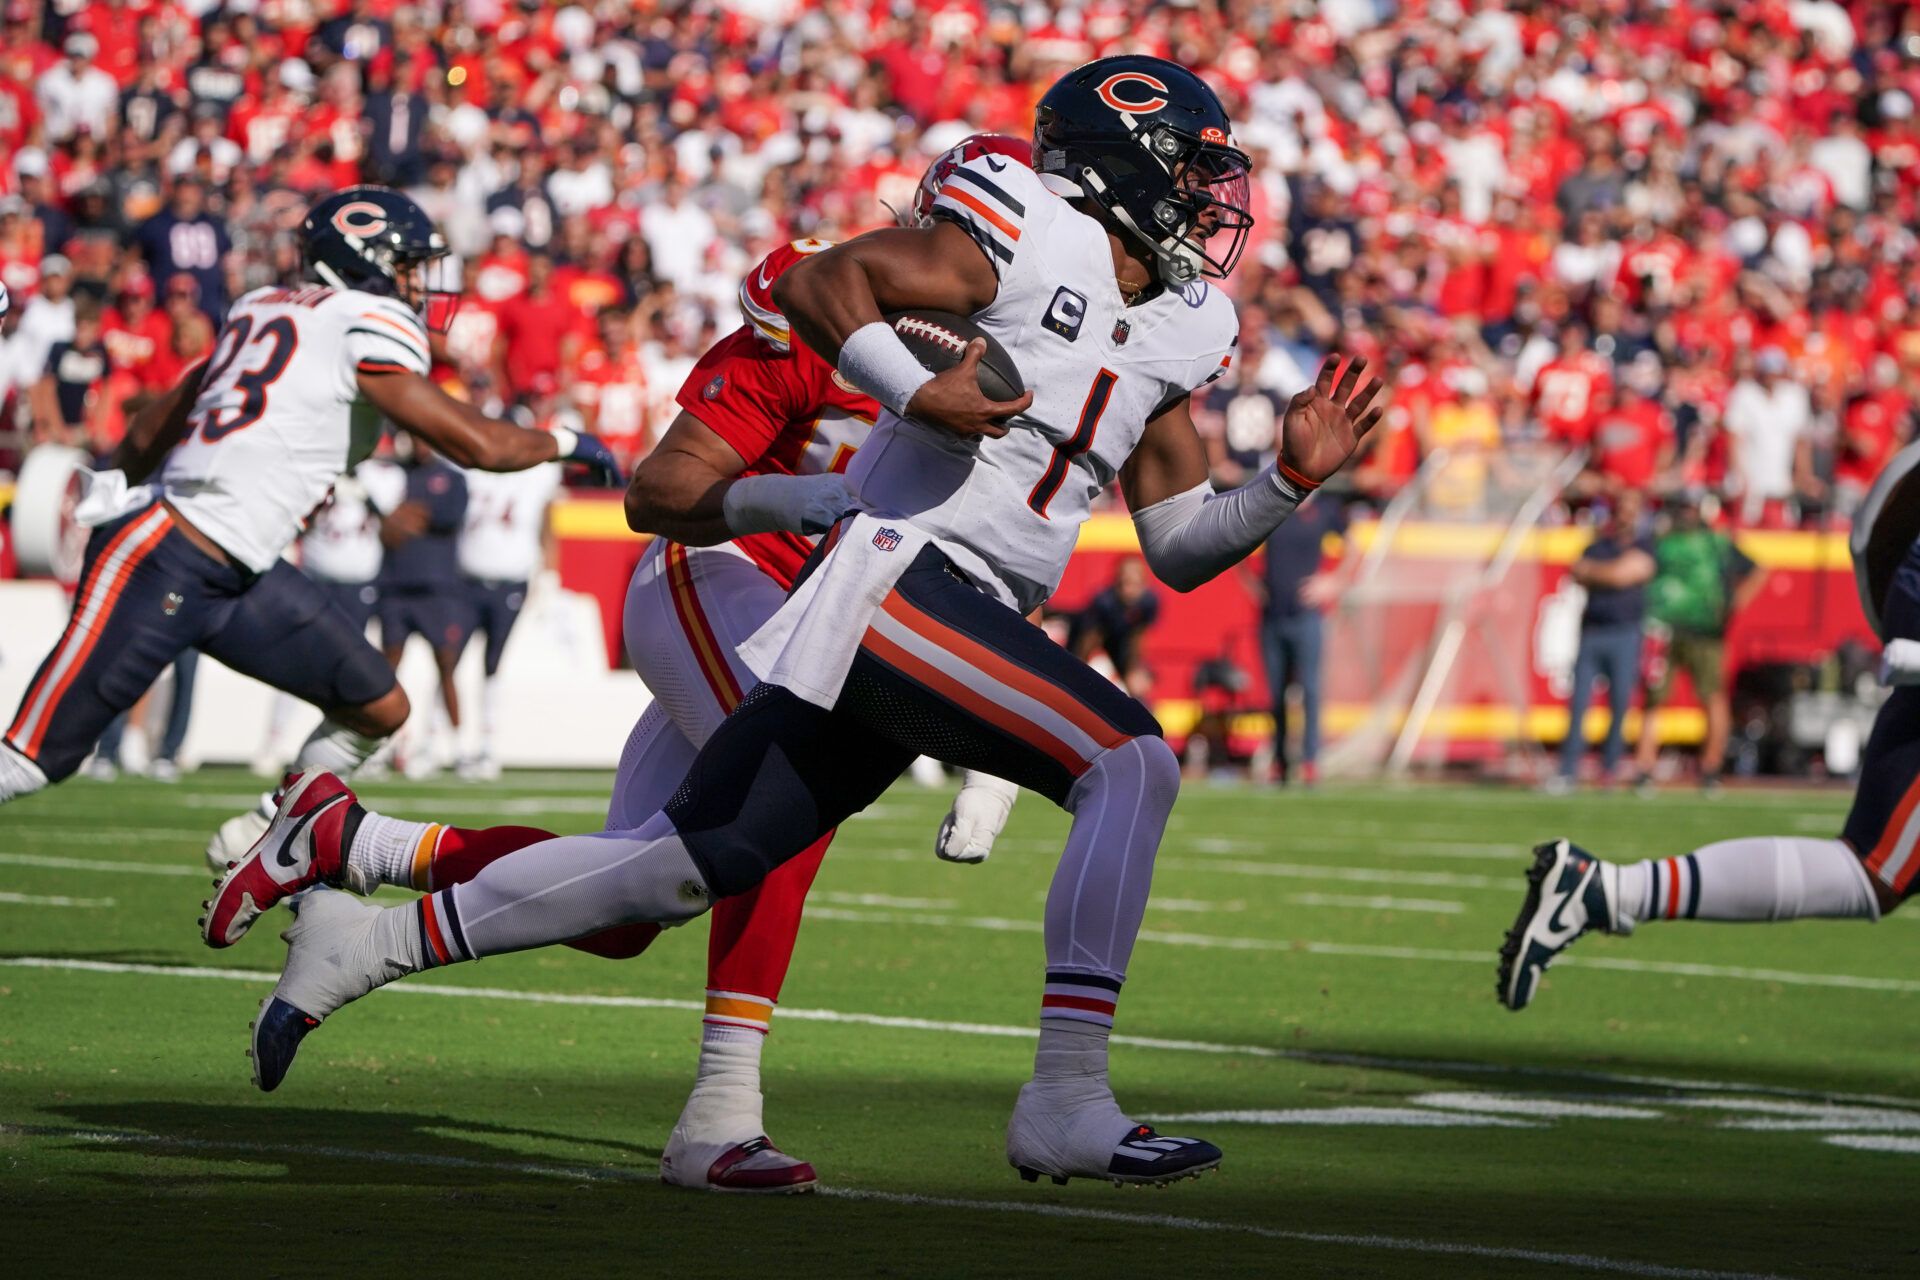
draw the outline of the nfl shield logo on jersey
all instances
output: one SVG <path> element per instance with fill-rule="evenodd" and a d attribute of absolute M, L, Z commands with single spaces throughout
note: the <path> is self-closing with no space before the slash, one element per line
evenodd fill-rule
<path fill-rule="evenodd" d="M 711 401 L 717 399 L 725 386 L 725 375 L 716 375 L 704 386 L 702 394 L 704 398 Z"/>
<path fill-rule="evenodd" d="M 1112 341 L 1115 346 L 1124 345 L 1129 339 L 1131 331 L 1131 324 L 1126 318 L 1116 320 L 1112 333 Z"/>
<path fill-rule="evenodd" d="M 888 552 L 896 550 L 902 542 L 902 535 L 898 530 L 891 527 L 884 527 L 875 532 L 872 543 L 879 549 Z"/>

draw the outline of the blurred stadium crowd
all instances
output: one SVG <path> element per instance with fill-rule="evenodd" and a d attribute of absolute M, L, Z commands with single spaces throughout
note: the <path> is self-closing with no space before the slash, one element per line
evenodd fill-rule
<path fill-rule="evenodd" d="M 673 393 L 698 352 L 738 321 L 733 291 L 758 254 L 789 237 L 843 238 L 891 219 L 932 155 L 972 130 L 1026 133 L 1035 98 L 1062 69 L 1100 53 L 1143 50 L 1194 64 L 1223 92 L 1256 163 L 1257 248 L 1227 285 L 1242 306 L 1245 359 L 1201 409 L 1223 482 L 1262 462 L 1285 400 L 1338 337 L 1398 369 L 1393 417 L 1354 480 L 1365 498 L 1391 496 L 1433 450 L 1486 451 L 1536 441 L 1592 450 L 1575 497 L 1624 489 L 1717 491 L 1741 523 L 1780 526 L 1844 516 L 1882 460 L 1911 433 L 1920 377 L 1920 10 L 1868 0 L 1359 0 L 1238 2 L 747 0 L 743 3 L 324 0 L 7 0 L 0 23 L 0 276 L 21 302 L 0 347 L 0 422 L 10 454 L 46 439 L 110 448 L 130 409 L 206 349 L 227 300 L 296 268 L 292 229 L 314 194 L 363 180 L 406 187 L 440 220 L 463 265 L 468 295 L 444 348 L 445 374 L 478 399 L 519 404 L 535 421 L 576 414 L 634 459 L 673 416 Z M 1478 481 L 1449 491 L 1463 515 L 1483 500 Z"/>

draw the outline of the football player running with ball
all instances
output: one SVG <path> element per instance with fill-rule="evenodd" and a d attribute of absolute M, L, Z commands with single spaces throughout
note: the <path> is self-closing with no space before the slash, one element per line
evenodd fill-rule
<path fill-rule="evenodd" d="M 1107 1081 L 1107 1042 L 1165 822 L 1179 788 L 1178 763 L 1146 709 L 1056 645 L 1021 616 L 1054 589 L 1094 495 L 1117 476 L 1130 504 L 1148 563 L 1170 585 L 1189 590 L 1252 553 L 1378 422 L 1380 381 L 1333 357 L 1286 412 L 1279 461 L 1244 488 L 1215 495 L 1187 398 L 1229 364 L 1238 330 L 1231 302 L 1206 281 L 1229 274 L 1248 238 L 1247 162 L 1211 89 L 1176 63 L 1131 56 L 1098 60 L 1067 74 L 1039 103 L 1033 170 L 993 154 L 959 165 L 940 188 L 932 227 L 877 231 L 798 262 L 772 290 L 795 334 L 883 406 L 879 422 L 848 472 L 858 509 L 834 524 L 783 606 L 743 650 L 760 681 L 705 743 L 672 800 L 630 830 L 552 840 L 496 860 L 472 880 L 387 911 L 323 888 L 302 898 L 281 983 L 263 1006 L 251 1043 L 257 1082 L 277 1086 L 305 1036 L 344 1004 L 411 972 L 574 938 L 634 921 L 681 922 L 749 890 L 880 795 L 919 753 L 1007 778 L 1062 805 L 1073 821 L 1045 913 L 1046 968 L 1034 1078 L 1022 1089 L 1007 1131 L 1007 1159 L 1025 1175 L 1160 1184 L 1214 1167 L 1221 1152 L 1199 1138 L 1163 1137 L 1124 1115 Z M 1016 401 L 988 402 L 977 386 L 983 343 L 937 376 L 921 367 L 882 316 L 915 307 L 965 314 L 1009 351 L 1030 386 Z"/>
<path fill-rule="evenodd" d="M 629 660 L 655 697 L 626 742 L 606 820 L 609 830 L 629 830 L 665 805 L 703 744 L 756 681 L 736 651 L 782 604 L 820 534 L 856 504 L 843 475 L 879 415 L 877 404 L 792 336 L 770 293 L 782 273 L 829 245 L 815 239 L 779 246 L 746 275 L 739 292 L 746 324 L 711 348 L 677 393 L 682 412 L 633 475 L 625 503 L 630 526 L 656 536 L 628 586 L 622 626 Z M 774 1194 L 810 1190 L 817 1180 L 813 1166 L 780 1150 L 767 1136 L 759 1064 L 794 949 L 804 901 L 832 835 L 830 831 L 748 893 L 715 904 L 701 1050 L 695 1086 L 662 1155 L 662 1178 L 682 1187 Z M 283 789 L 274 839 L 265 840 L 220 883 L 202 928 L 209 945 L 230 946 L 273 903 L 315 882 L 367 892 L 385 883 L 429 892 L 465 882 L 497 858 L 556 835 L 520 825 L 484 828 L 398 820 L 364 809 L 348 787 L 321 770 L 291 777 Z M 948 861 L 982 862 L 1007 819 L 1018 788 L 992 775 L 970 772 L 935 845 Z M 910 219 L 929 217 L 938 177 L 966 159 L 991 153 L 1029 164 L 1030 142 L 975 134 L 930 165 Z M 651 924 L 614 929 L 579 941 L 580 948 L 614 959 L 639 955 L 660 932 Z M 280 861 L 278 832 L 294 835 L 292 863 Z"/>
<path fill-rule="evenodd" d="M 98 525 L 91 534 L 70 622 L 35 675 L 0 744 L 0 803 L 71 776 L 110 721 L 133 704 L 180 652 L 195 647 L 234 669 L 318 706 L 326 716 L 299 752 L 297 764 L 351 772 L 406 720 L 409 704 L 386 662 L 321 588 L 279 557 L 336 481 L 374 449 L 382 415 L 466 467 L 510 472 L 558 459 L 578 461 L 619 480 L 612 453 L 591 435 L 532 432 L 486 417 L 429 382 L 428 318 L 458 301 L 428 279 L 448 248 L 423 211 L 408 197 L 383 188 L 358 186 L 314 204 L 300 228 L 308 286 L 255 289 L 233 304 L 210 358 L 135 418 L 114 457 L 115 470 L 96 476 L 80 513 Z"/>
<path fill-rule="evenodd" d="M 1895 456 L 1873 486 L 1855 518 L 1850 538 L 1862 611 L 1884 643 L 1881 677 L 1893 689 L 1878 711 L 1864 751 L 1853 805 L 1837 838 L 1794 835 L 1748 837 L 1719 841 L 1687 853 L 1629 863 L 1605 861 L 1563 838 L 1537 845 L 1524 903 L 1500 951 L 1496 990 L 1502 1005 L 1517 1012 L 1533 1002 L 1547 967 L 1589 930 L 1627 936 L 1641 924 L 1667 920 L 1766 922 L 1811 918 L 1878 920 L 1920 890 L 1920 445 L 1910 445 Z"/>

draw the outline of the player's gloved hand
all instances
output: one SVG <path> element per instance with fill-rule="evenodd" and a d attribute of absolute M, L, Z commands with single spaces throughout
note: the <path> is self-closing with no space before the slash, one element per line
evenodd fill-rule
<path fill-rule="evenodd" d="M 556 443 L 559 460 L 583 465 L 593 477 L 606 485 L 617 487 L 626 484 L 626 478 L 618 458 L 604 441 L 590 433 L 576 432 L 568 428 L 556 427 L 551 431 Z"/>
<path fill-rule="evenodd" d="M 962 436 L 984 436 L 997 438 L 1008 434 L 1005 420 L 1026 410 L 1033 402 L 1034 394 L 1030 389 L 1014 400 L 1001 402 L 988 400 L 979 388 L 977 369 L 987 345 L 977 338 L 969 344 L 960 362 L 951 368 L 936 374 L 918 388 L 908 402 L 904 416 L 925 424 L 943 428 Z"/>
<path fill-rule="evenodd" d="M 833 472 L 802 476 L 766 474 L 739 478 L 729 485 L 723 499 L 723 512 L 729 531 L 735 535 L 780 531 L 792 531 L 810 535 L 824 533 L 857 503 L 843 475 Z"/>
<path fill-rule="evenodd" d="M 1015 784 L 986 773 L 967 771 L 963 785 L 941 827 L 935 846 L 936 856 L 945 861 L 969 864 L 983 863 L 990 853 L 994 842 L 1006 824 L 1019 789 Z"/>

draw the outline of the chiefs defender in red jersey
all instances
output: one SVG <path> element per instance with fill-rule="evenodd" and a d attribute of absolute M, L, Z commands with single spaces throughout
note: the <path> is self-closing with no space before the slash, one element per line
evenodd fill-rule
<path fill-rule="evenodd" d="M 636 471 L 625 500 L 631 527 L 656 536 L 633 576 L 625 603 L 624 632 L 629 658 L 656 698 L 629 737 L 607 817 L 608 830 L 627 830 L 660 809 L 679 785 L 698 748 L 757 681 L 735 652 L 783 602 L 818 535 L 854 503 L 839 479 L 877 418 L 877 405 L 791 336 L 770 289 L 789 267 L 829 245 L 802 239 L 773 250 L 743 281 L 739 300 L 747 322 L 711 348 L 690 373 L 677 397 L 682 412 Z M 815 1170 L 776 1148 L 764 1135 L 759 1058 L 795 943 L 803 902 L 832 834 L 827 835 L 753 891 L 716 907 L 709 947 L 709 976 L 698 1080 L 662 1157 L 662 1178 L 679 1186 L 787 1193 L 812 1189 Z M 553 836 L 526 826 L 472 829 L 391 819 L 362 809 L 344 784 L 326 773 L 289 778 L 276 818 L 294 845 L 292 869 L 260 857 L 261 873 L 275 873 L 275 887 L 253 894 L 260 908 L 314 882 L 369 892 L 383 882 L 428 891 L 465 882 L 498 857 Z M 970 773 L 935 843 L 938 856 L 949 861 L 981 862 L 1006 820 L 1017 789 L 998 778 Z M 908 220 L 925 218 L 944 173 L 986 151 L 1030 161 L 1029 142 L 978 134 L 945 153 L 928 171 Z M 614 957 L 638 954 L 658 935 L 657 926 L 640 924 L 575 941 L 578 948 Z M 208 914 L 208 942 L 226 946 L 252 919 L 217 901 Z"/>

